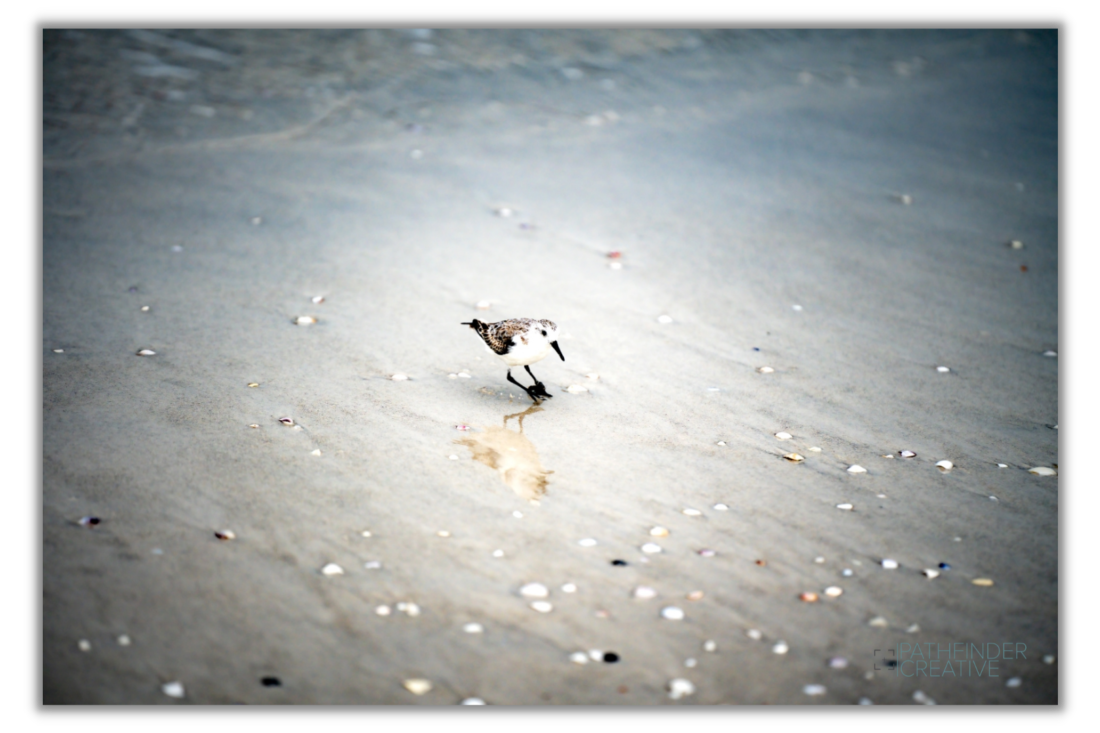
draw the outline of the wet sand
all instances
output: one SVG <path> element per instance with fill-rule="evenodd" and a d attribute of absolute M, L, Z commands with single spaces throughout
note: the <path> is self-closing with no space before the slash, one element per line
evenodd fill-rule
<path fill-rule="evenodd" d="M 1058 351 L 1057 49 L 1053 35 L 1037 33 L 469 33 L 278 33 L 267 38 L 209 31 L 175 37 L 235 60 L 118 32 L 46 35 L 43 198 L 43 700 L 48 704 L 452 704 L 473 696 L 495 705 L 908 704 L 918 690 L 940 704 L 1057 704 L 1058 640 L 1058 480 L 1026 471 L 1058 462 Z M 533 407 L 461 321 L 527 316 L 557 321 L 564 355 L 532 366 L 554 397 Z M 904 676 L 874 651 L 960 642 L 1027 648 L 989 675 Z M 517 591 L 529 581 L 546 584 L 553 611 L 538 614 Z M 140 76 L 154 63 L 119 50 L 150 54 L 197 77 Z M 572 652 L 615 651 L 618 663 L 572 663 Z M 691 680 L 696 693 L 673 702 L 666 687 L 674 677 Z M 414 677 L 433 683 L 421 697 L 401 685 Z M 161 684 L 182 681 L 185 698 L 166 697 Z M 414 601 L 421 614 L 374 612 Z M 654 587 L 657 599 L 633 600 L 637 585 Z M 683 621 L 661 619 L 664 606 L 683 608 Z"/>

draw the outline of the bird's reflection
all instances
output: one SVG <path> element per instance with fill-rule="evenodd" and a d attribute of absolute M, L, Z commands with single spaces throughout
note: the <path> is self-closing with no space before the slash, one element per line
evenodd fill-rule
<path fill-rule="evenodd" d="M 534 446 L 523 433 L 523 419 L 529 415 L 542 411 L 541 407 L 534 406 L 523 412 L 504 416 L 502 427 L 489 427 L 482 432 L 454 441 L 471 449 L 473 458 L 498 471 L 503 481 L 519 496 L 530 501 L 537 500 L 546 493 L 547 476 L 554 472 L 544 469 Z M 517 418 L 518 432 L 507 429 L 508 420 Z"/>

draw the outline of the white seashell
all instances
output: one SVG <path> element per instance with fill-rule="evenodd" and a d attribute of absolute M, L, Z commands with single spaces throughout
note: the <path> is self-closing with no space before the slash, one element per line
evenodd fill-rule
<path fill-rule="evenodd" d="M 578 541 L 578 545 L 585 547 L 590 547 L 598 545 L 597 540 L 590 538 L 585 538 Z"/>
<path fill-rule="evenodd" d="M 858 705 L 874 705 L 873 701 L 869 698 L 865 697 L 861 697 L 858 701 Z"/>
<path fill-rule="evenodd" d="M 478 634 L 483 633 L 484 629 L 480 623 L 472 622 L 468 622 L 463 627 L 463 632 L 470 634 Z"/>
<path fill-rule="evenodd" d="M 920 632 L 920 626 L 914 623 L 907 627 L 906 632 L 911 634 Z"/>
<path fill-rule="evenodd" d="M 223 529 L 225 530 L 215 531 L 214 536 L 220 540 L 227 541 L 235 539 L 236 537 L 235 533 L 229 529 Z"/>
<path fill-rule="evenodd" d="M 378 605 L 374 610 L 375 613 L 380 616 L 389 616 L 392 612 L 390 606 L 386 605 Z"/>
<path fill-rule="evenodd" d="M 532 609 L 540 613 L 549 613 L 553 608 L 552 604 L 546 601 L 535 601 L 530 604 L 530 606 Z"/>
<path fill-rule="evenodd" d="M 846 577 L 850 577 L 854 574 L 853 570 L 849 568 L 846 568 L 842 570 L 842 576 Z"/>
<path fill-rule="evenodd" d="M 289 417 L 282 417 L 277 420 L 282 424 L 286 426 L 292 426 L 295 424 L 293 418 Z"/>
<path fill-rule="evenodd" d="M 828 663 L 830 668 L 837 669 L 844 669 L 848 667 L 849 661 L 843 657 L 837 656 L 831 658 Z"/>
<path fill-rule="evenodd" d="M 156 352 L 150 349 L 142 349 L 135 353 L 136 355 L 145 357 L 150 356 L 156 355 Z"/>
<path fill-rule="evenodd" d="M 811 447 L 810 446 L 809 451 L 814 452 L 820 452 L 823 450 L 819 447 L 814 446 L 816 447 Z"/>
<path fill-rule="evenodd" d="M 935 569 L 927 568 L 922 570 L 922 574 L 927 578 L 931 580 L 939 576 L 941 571 Z"/>
<path fill-rule="evenodd" d="M 451 373 L 447 375 L 449 379 L 457 379 L 457 374 L 453 373 Z"/>
<path fill-rule="evenodd" d="M 949 460 L 941 460 L 934 465 L 939 469 L 945 472 L 951 470 L 955 465 Z"/>
<path fill-rule="evenodd" d="M 685 616 L 684 611 L 678 607 L 672 606 L 668 606 L 661 610 L 660 615 L 667 620 L 682 620 Z"/>
<path fill-rule="evenodd" d="M 64 349 L 53 349 L 53 353 L 57 353 L 59 354 L 64 353 Z"/>
<path fill-rule="evenodd" d="M 1055 656 L 1051 654 L 1048 654 L 1043 657 L 1043 663 L 1050 665 L 1055 662 Z"/>
<path fill-rule="evenodd" d="M 850 503 L 843 503 L 836 505 L 836 508 L 841 510 L 848 511 L 853 510 L 853 505 Z"/>
<path fill-rule="evenodd" d="M 688 593 L 686 596 L 687 600 L 696 601 L 701 600 L 704 596 L 704 592 L 700 590 L 696 590 Z"/>
<path fill-rule="evenodd" d="M 1020 687 L 1022 683 L 1022 679 L 1019 677 L 1011 677 L 1006 682 L 1006 687 L 1013 688 Z"/>
<path fill-rule="evenodd" d="M 768 366 L 762 366 L 758 368 L 757 367 L 756 372 L 764 374 L 772 373 L 775 371 L 772 367 Z"/>
<path fill-rule="evenodd" d="M 570 661 L 576 664 L 581 665 L 587 664 L 589 660 L 588 654 L 582 651 L 578 651 L 573 653 L 569 657 Z"/>
<path fill-rule="evenodd" d="M 89 652 L 92 648 L 91 642 L 86 639 L 80 639 L 77 644 L 80 651 L 85 652 Z"/>
<path fill-rule="evenodd" d="M 1008 466 L 1008 465 L 1003 463 L 999 463 L 997 464 L 998 468 L 1007 468 Z"/>
<path fill-rule="evenodd" d="M 472 697 L 465 699 L 461 701 L 460 705 L 471 705 L 473 706 L 486 705 L 485 701 L 480 698 Z"/>
<path fill-rule="evenodd" d="M 130 646 L 132 642 L 130 636 L 123 634 L 117 637 L 117 642 L 119 646 Z"/>
<path fill-rule="evenodd" d="M 694 658 L 687 658 L 684 662 L 684 666 L 688 668 L 694 668 L 697 664 L 697 660 Z"/>
<path fill-rule="evenodd" d="M 549 594 L 549 590 L 544 584 L 533 582 L 522 586 L 519 590 L 520 595 L 530 598 L 546 598 Z"/>
<path fill-rule="evenodd" d="M 886 558 L 881 561 L 881 566 L 885 569 L 898 569 L 898 564 L 896 560 Z"/>
<path fill-rule="evenodd" d="M 322 574 L 329 576 L 336 575 L 340 575 L 344 574 L 344 570 L 338 565 L 334 563 L 329 563 L 324 566 L 321 570 Z"/>
<path fill-rule="evenodd" d="M 613 261 L 608 264 L 610 269 L 616 270 L 620 270 L 623 268 L 623 264 L 618 261 Z"/>
<path fill-rule="evenodd" d="M 831 586 L 824 589 L 824 594 L 830 597 L 836 598 L 842 595 L 843 591 L 840 587 L 836 586 Z"/>
<path fill-rule="evenodd" d="M 365 530 L 361 532 L 361 536 L 366 537 L 368 538 L 372 536 L 372 534 L 369 530 Z"/>
<path fill-rule="evenodd" d="M 936 368 L 938 373 L 947 373 L 951 371 L 949 367 L 945 366 L 937 366 Z"/>
<path fill-rule="evenodd" d="M 458 378 L 465 379 L 470 379 L 471 375 L 465 372 L 459 372 L 457 375 Z"/>
<path fill-rule="evenodd" d="M 507 207 L 501 207 L 494 209 L 494 214 L 502 218 L 509 218 L 513 216 L 514 212 L 511 208 Z"/>
<path fill-rule="evenodd" d="M 1056 352 L 1052 350 L 1048 350 L 1041 354 L 1045 357 L 1050 357 L 1052 358 L 1057 357 L 1057 352 Z"/>
<path fill-rule="evenodd" d="M 669 681 L 668 685 L 669 697 L 675 701 L 683 697 L 691 695 L 695 693 L 695 687 L 693 683 L 686 679 L 682 678 L 676 678 Z"/>
<path fill-rule="evenodd" d="M 774 434 L 775 437 L 780 440 L 788 440 L 793 437 L 790 433 L 782 431 Z"/>
<path fill-rule="evenodd" d="M 811 696 L 817 696 L 824 695 L 827 691 L 825 686 L 818 684 L 808 684 L 803 687 L 804 694 Z"/>
<path fill-rule="evenodd" d="M 703 513 L 697 509 L 689 508 L 684 508 L 682 511 L 683 514 L 689 516 L 699 516 Z"/>
<path fill-rule="evenodd" d="M 397 609 L 405 613 L 411 617 L 415 617 L 420 616 L 421 610 L 417 603 L 409 602 L 401 602 L 397 604 Z"/>
<path fill-rule="evenodd" d="M 459 460 L 459 458 L 456 454 L 452 454 L 448 456 L 449 460 Z"/>
<path fill-rule="evenodd" d="M 673 320 L 670 316 L 666 315 L 662 315 L 657 318 L 658 322 L 662 324 L 669 324 L 673 322 Z"/>
<path fill-rule="evenodd" d="M 717 511 L 729 511 L 729 506 L 723 503 L 717 503 L 712 508 Z"/>
<path fill-rule="evenodd" d="M 578 384 L 570 384 L 565 390 L 566 392 L 574 394 L 578 394 L 588 392 L 588 388 Z"/>
<path fill-rule="evenodd" d="M 822 556 L 818 556 L 814 558 L 814 562 L 818 564 L 822 564 L 825 562 L 825 558 Z"/>
<path fill-rule="evenodd" d="M 303 429 L 301 425 L 294 425 L 292 429 L 295 431 L 302 431 Z"/>
<path fill-rule="evenodd" d="M 912 698 L 915 702 L 926 705 L 936 705 L 935 700 L 922 691 L 918 690 L 913 693 Z"/>
<path fill-rule="evenodd" d="M 314 304 L 320 304 L 325 301 L 325 297 L 321 295 L 311 297 L 311 302 Z"/>
<path fill-rule="evenodd" d="M 185 695 L 185 689 L 183 683 L 179 681 L 172 681 L 162 685 L 161 688 L 162 692 L 166 695 L 173 698 L 183 698 Z"/>
<path fill-rule="evenodd" d="M 1024 248 L 1024 243 L 1019 240 L 1011 240 L 1008 244 L 1009 247 L 1013 249 L 1019 250 Z"/>
<path fill-rule="evenodd" d="M 295 325 L 305 326 L 310 325 L 317 323 L 317 319 L 311 316 L 297 316 L 294 320 Z"/>
<path fill-rule="evenodd" d="M 725 446 L 728 444 L 724 441 L 718 441 L 717 444 L 719 446 Z"/>
<path fill-rule="evenodd" d="M 869 620 L 868 624 L 873 627 L 880 628 L 887 628 L 888 624 L 887 620 L 881 616 L 877 616 Z"/>
<path fill-rule="evenodd" d="M 984 587 L 989 587 L 994 585 L 993 579 L 985 578 L 976 578 L 971 581 L 973 585 Z"/>
<path fill-rule="evenodd" d="M 650 529 L 649 534 L 655 537 L 665 537 L 669 535 L 669 531 L 667 528 L 660 526 L 655 526 Z"/>
<path fill-rule="evenodd" d="M 408 691 L 416 695 L 424 695 L 432 689 L 432 683 L 428 680 L 420 678 L 414 678 L 403 681 L 403 685 Z"/>
<path fill-rule="evenodd" d="M 1056 475 L 1057 471 L 1049 467 L 1038 466 L 1040 467 L 1033 467 L 1028 469 L 1029 473 L 1040 476 L 1049 476 Z"/>
<path fill-rule="evenodd" d="M 700 549 L 697 554 L 704 557 L 711 557 L 715 556 L 716 552 L 712 549 Z"/>
<path fill-rule="evenodd" d="M 603 661 L 604 651 L 597 649 L 590 649 L 587 653 L 589 657 L 592 661 Z"/>
<path fill-rule="evenodd" d="M 791 306 L 793 311 L 799 312 L 803 310 L 802 306 L 798 304 L 795 304 Z"/>
<path fill-rule="evenodd" d="M 649 554 L 654 554 L 662 552 L 662 548 L 658 545 L 654 543 L 645 543 L 640 548 L 644 553 Z"/>
<path fill-rule="evenodd" d="M 382 562 L 375 560 L 364 563 L 364 569 L 382 569 Z"/>
<path fill-rule="evenodd" d="M 713 640 L 706 640 L 703 645 L 703 648 L 705 652 L 713 653 L 717 651 L 717 643 Z"/>
<path fill-rule="evenodd" d="M 436 533 L 439 537 L 444 538 L 448 538 L 452 535 L 449 531 L 443 530 L 441 530 Z"/>
<path fill-rule="evenodd" d="M 406 374 L 400 373 L 395 373 L 390 376 L 391 381 L 406 381 L 410 378 Z"/>
<path fill-rule="evenodd" d="M 314 449 L 316 450 L 311 451 L 311 455 L 316 456 L 321 456 L 323 452 L 319 449 Z"/>
<path fill-rule="evenodd" d="M 639 586 L 634 588 L 632 594 L 635 599 L 642 600 L 648 600 L 654 598 L 658 595 L 656 590 L 654 588 L 646 586 Z"/>
<path fill-rule="evenodd" d="M 492 551 L 492 556 L 496 558 L 500 558 L 504 556 L 504 551 L 500 549 L 499 549 Z"/>
<path fill-rule="evenodd" d="M 520 519 L 524 517 L 523 513 L 517 510 L 512 512 L 512 516 L 515 518 Z"/>
<path fill-rule="evenodd" d="M 794 453 L 783 454 L 783 458 L 788 461 L 796 463 L 801 462 L 805 460 L 805 458 L 799 454 Z"/>
<path fill-rule="evenodd" d="M 491 308 L 492 304 L 489 300 L 481 300 L 476 303 L 475 307 L 480 310 L 487 310 Z"/>
<path fill-rule="evenodd" d="M 899 453 L 900 457 L 908 459 L 909 458 L 916 457 L 916 453 L 910 450 L 900 450 Z"/>
<path fill-rule="evenodd" d="M 772 649 L 773 653 L 780 655 L 784 655 L 789 651 L 789 647 L 787 643 L 783 640 L 779 640 L 773 645 Z"/>
<path fill-rule="evenodd" d="M 847 472 L 854 474 L 866 473 L 867 471 L 864 467 L 854 464 L 848 467 Z"/>
<path fill-rule="evenodd" d="M 254 424 L 249 424 L 249 427 L 253 429 L 257 429 L 260 427 L 259 424 L 258 424 L 252 423 Z"/>
<path fill-rule="evenodd" d="M 757 641 L 761 640 L 763 635 L 761 631 L 757 629 L 750 629 L 745 632 L 747 637 L 753 640 Z"/>
<path fill-rule="evenodd" d="M 561 586 L 561 591 L 569 594 L 577 592 L 577 586 L 572 583 L 566 583 Z"/>

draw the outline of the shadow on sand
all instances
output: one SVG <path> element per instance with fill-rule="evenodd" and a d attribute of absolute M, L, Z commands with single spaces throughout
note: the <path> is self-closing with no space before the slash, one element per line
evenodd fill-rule
<path fill-rule="evenodd" d="M 529 415 L 543 411 L 541 407 L 533 406 L 524 412 L 503 416 L 503 427 L 489 427 L 480 433 L 456 440 L 455 443 L 469 448 L 474 459 L 498 471 L 503 481 L 519 496 L 530 501 L 536 501 L 546 494 L 547 476 L 554 472 L 544 469 L 534 446 L 523 433 L 523 419 Z M 511 418 L 518 418 L 518 431 L 509 430 L 506 425 Z"/>

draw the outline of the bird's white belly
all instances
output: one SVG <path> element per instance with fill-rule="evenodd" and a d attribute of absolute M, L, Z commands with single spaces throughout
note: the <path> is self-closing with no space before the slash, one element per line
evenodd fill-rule
<path fill-rule="evenodd" d="M 548 341 L 540 340 L 540 342 L 525 344 L 521 342 L 515 343 L 509 353 L 499 356 L 508 366 L 518 366 L 529 365 L 544 359 L 551 351 L 551 347 Z"/>

